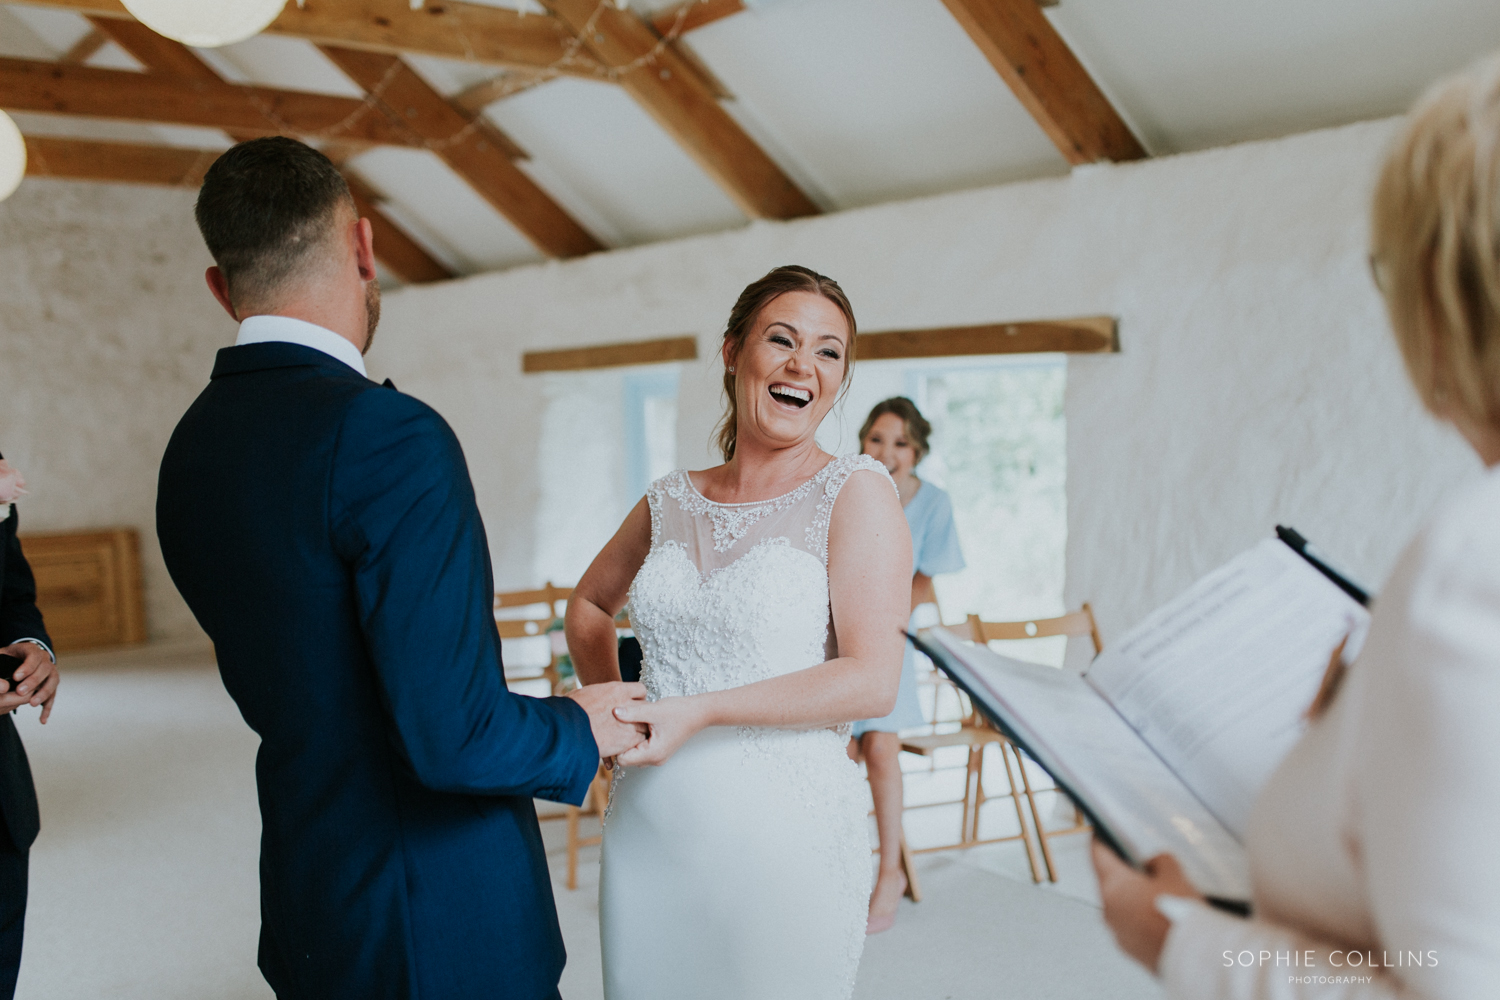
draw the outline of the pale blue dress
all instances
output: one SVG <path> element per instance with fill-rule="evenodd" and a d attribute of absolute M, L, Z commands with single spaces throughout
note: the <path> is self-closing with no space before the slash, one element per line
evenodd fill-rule
<path fill-rule="evenodd" d="M 944 490 L 923 480 L 918 490 L 904 508 L 912 538 L 914 572 L 932 576 L 961 570 L 966 566 L 954 522 L 951 500 Z M 857 738 L 868 731 L 892 732 L 924 725 L 927 721 L 923 715 L 917 693 L 916 658 L 918 654 L 908 641 L 905 651 L 897 700 L 893 711 L 886 717 L 854 723 L 853 736 Z M 917 624 L 914 620 L 908 624 L 913 630 Z"/>

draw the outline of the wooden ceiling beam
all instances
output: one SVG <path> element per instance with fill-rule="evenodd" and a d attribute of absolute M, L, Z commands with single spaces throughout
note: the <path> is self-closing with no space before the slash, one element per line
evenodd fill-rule
<path fill-rule="evenodd" d="M 493 103 L 526 91 L 555 78 L 557 74 L 545 70 L 513 68 L 467 88 L 449 100 L 454 105 L 472 113 L 478 113 Z M 745 10 L 742 0 L 685 0 L 677 5 L 658 12 L 649 20 L 653 29 L 660 37 L 679 35 Z M 671 47 L 709 87 L 717 99 L 728 100 L 734 97 L 723 84 L 687 47 L 675 45 L 675 37 Z M 678 24 L 679 10 L 683 23 Z"/>
<path fill-rule="evenodd" d="M 522 373 L 570 371 L 693 360 L 697 358 L 697 338 L 692 336 L 684 336 L 651 340 L 597 345 L 584 347 L 524 352 L 522 356 Z"/>
<path fill-rule="evenodd" d="M 505 98 L 525 91 L 556 78 L 543 70 L 510 69 L 466 88 L 449 99 L 452 105 L 467 113 L 477 115 L 490 105 Z"/>
<path fill-rule="evenodd" d="M 223 150 L 207 150 L 26 135 L 28 176 L 112 183 L 142 184 L 196 189 L 201 183 L 204 175 Z M 348 177 L 358 211 L 371 221 L 378 258 L 387 269 L 405 283 L 422 283 L 452 278 L 454 274 L 406 234 L 382 212 L 368 188 L 353 177 Z"/>
<path fill-rule="evenodd" d="M 58 60 L 67 64 L 82 64 L 98 52 L 109 40 L 109 36 L 96 28 L 87 33 L 76 42 Z"/>
<path fill-rule="evenodd" d="M 378 198 L 370 188 L 347 169 L 343 173 L 360 216 L 370 221 L 373 234 L 373 242 L 379 262 L 406 284 L 421 284 L 451 279 L 456 275 L 413 239 L 382 210 Z"/>
<path fill-rule="evenodd" d="M 602 250 L 603 246 L 512 161 L 508 153 L 489 136 L 499 131 L 488 123 L 454 107 L 398 57 L 380 53 L 322 45 L 323 53 L 376 100 L 387 116 L 401 121 L 428 141 L 428 148 L 445 162 L 548 257 L 572 257 Z"/>
<path fill-rule="evenodd" d="M 0 57 L 0 109 L 218 128 L 253 135 L 291 134 L 306 137 L 399 146 L 422 146 L 422 140 L 403 123 L 394 122 L 357 99 L 134 72 Z"/>
<path fill-rule="evenodd" d="M 371 221 L 377 257 L 386 268 L 407 284 L 450 279 L 454 274 L 429 254 L 384 213 L 369 188 L 341 165 L 341 170 L 350 186 L 358 213 Z M 223 82 L 217 72 L 188 47 L 159 35 L 138 22 L 121 19 L 91 18 L 96 30 L 119 45 L 150 72 L 209 83 Z M 238 142 L 255 136 L 230 129 L 230 137 Z"/>
<path fill-rule="evenodd" d="M 962 26 L 1070 164 L 1143 159 L 1149 154 L 1034 0 L 942 0 Z"/>
<path fill-rule="evenodd" d="M 122 47 L 150 71 L 178 77 L 212 83 L 222 82 L 222 78 L 190 48 L 158 34 L 138 22 L 132 20 L 89 17 L 97 29 Z M 483 131 L 486 138 L 504 150 L 512 160 L 529 159 L 529 155 L 497 127 L 485 120 L 480 120 L 475 127 Z M 252 137 L 235 134 L 236 141 Z"/>
<path fill-rule="evenodd" d="M 873 360 L 1056 352 L 1075 353 L 1110 353 L 1119 351 L 1115 318 L 1107 315 L 1067 319 L 986 324 L 973 326 L 860 333 L 857 338 L 856 355 L 860 360 Z"/>
<path fill-rule="evenodd" d="M 292 1 L 266 31 L 321 43 L 394 54 L 417 53 L 503 66 L 554 67 L 558 73 L 597 76 L 600 68 L 576 44 L 571 33 L 552 16 L 453 0 L 433 0 L 417 11 L 405 0 L 306 0 L 301 7 Z M 131 18 L 119 0 L 19 0 L 29 5 L 55 8 L 110 18 Z"/>
<path fill-rule="evenodd" d="M 206 171 L 223 151 L 206 150 L 28 135 L 24 137 L 28 155 L 26 171 L 27 176 L 192 188 L 199 186 Z"/>
<path fill-rule="evenodd" d="M 600 61 L 619 73 L 617 81 L 751 218 L 787 219 L 818 214 L 819 209 L 719 104 L 710 88 L 683 58 L 669 46 L 664 46 L 652 27 L 629 12 L 592 0 L 543 0 L 548 8 L 576 34 Z"/>
<path fill-rule="evenodd" d="M 90 17 L 95 30 L 116 43 L 144 67 L 147 72 L 213 84 L 224 82 L 221 76 L 187 46 L 158 34 L 141 23 L 131 20 Z"/>

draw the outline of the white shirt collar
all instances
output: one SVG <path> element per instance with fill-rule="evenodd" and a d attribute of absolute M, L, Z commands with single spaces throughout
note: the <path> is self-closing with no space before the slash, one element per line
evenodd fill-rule
<path fill-rule="evenodd" d="M 368 377 L 363 358 L 358 349 L 350 341 L 326 328 L 294 318 L 275 315 L 257 315 L 249 317 L 240 324 L 235 346 L 266 342 L 285 342 L 316 349 L 349 366 L 363 376 Z"/>

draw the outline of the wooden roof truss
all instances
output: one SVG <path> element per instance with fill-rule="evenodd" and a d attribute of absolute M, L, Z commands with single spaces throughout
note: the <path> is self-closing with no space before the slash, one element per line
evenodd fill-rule
<path fill-rule="evenodd" d="M 316 142 L 341 161 L 374 144 L 428 149 L 448 165 L 548 257 L 566 258 L 596 251 L 604 246 L 517 165 L 527 154 L 482 113 L 486 105 L 564 75 L 607 81 L 626 91 L 751 218 L 787 219 L 817 214 L 820 208 L 724 109 L 725 89 L 678 39 L 682 34 L 742 11 L 744 0 L 684 0 L 646 19 L 607 0 L 541 0 L 549 13 L 531 14 L 456 0 L 430 1 L 417 10 L 406 0 L 306 0 L 291 2 L 267 31 L 311 41 L 366 93 L 366 100 L 229 83 L 188 48 L 157 35 L 131 19 L 118 0 L 22 0 L 87 15 L 95 28 L 55 62 L 0 58 L 0 109 L 221 128 L 237 141 L 260 135 L 291 134 Z M 1070 163 L 1140 158 L 1147 152 L 1033 0 L 942 0 Z M 31 137 L 36 174 L 153 183 L 197 184 L 212 157 L 205 151 Z M 374 189 L 346 169 L 357 198 L 377 229 L 384 264 L 405 281 L 437 280 L 452 274 L 382 212 Z M 498 74 L 450 98 L 438 93 L 400 57 L 410 52 L 498 66 Z M 112 39 L 146 68 L 144 74 L 90 67 L 83 63 Z"/>

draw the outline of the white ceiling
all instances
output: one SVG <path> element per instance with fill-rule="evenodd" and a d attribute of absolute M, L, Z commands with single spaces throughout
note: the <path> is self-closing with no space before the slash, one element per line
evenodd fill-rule
<path fill-rule="evenodd" d="M 1065 172 L 1066 163 L 939 0 L 752 0 L 751 9 L 686 35 L 685 42 L 734 96 L 730 113 L 823 209 L 832 210 Z M 1500 2 L 1489 0 L 1064 0 L 1046 13 L 1154 155 L 1272 136 L 1396 113 L 1436 78 L 1500 46 Z M 744 225 L 746 217 L 625 92 L 605 84 L 562 78 L 495 104 L 486 113 L 532 156 L 521 167 L 604 244 L 618 247 Z M 530 243 L 434 155 L 412 149 L 378 149 L 351 160 L 351 166 L 390 200 L 388 213 L 437 256 L 464 274 L 541 259 Z M 314 47 L 298 40 L 265 36 L 204 54 L 221 74 L 234 80 L 358 97 L 362 93 Z M 63 11 L 14 5 L 0 9 L 0 55 L 54 59 L 90 30 L 84 18 Z M 194 146 L 228 145 L 214 130 L 157 127 L 27 114 L 15 116 L 25 131 Z M 493 67 L 414 57 L 410 62 L 436 88 L 450 95 L 497 72 Z M 111 44 L 90 59 L 91 65 L 138 70 L 130 56 Z M 531 0 L 477 0 L 490 5 L 540 10 Z M 638 11 L 669 5 L 665 1 L 632 0 Z"/>

